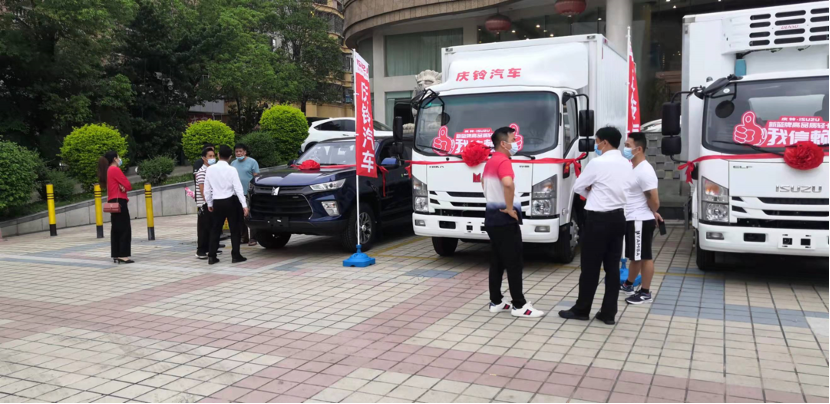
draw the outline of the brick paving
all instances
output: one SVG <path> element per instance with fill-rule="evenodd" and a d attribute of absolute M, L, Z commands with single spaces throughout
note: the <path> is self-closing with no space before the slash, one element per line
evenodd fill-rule
<path fill-rule="evenodd" d="M 56 238 L 44 233 L 8 238 L 0 247 L 0 402 L 566 402 L 828 402 L 828 283 L 826 265 L 791 260 L 780 274 L 781 264 L 764 262 L 734 271 L 704 273 L 696 268 L 690 232 L 674 225 L 667 237 L 656 238 L 655 301 L 650 305 L 628 306 L 621 300 L 616 326 L 560 319 L 555 313 L 576 301 L 579 258 L 571 265 L 554 265 L 531 253 L 527 256 L 524 285 L 528 299 L 550 314 L 540 319 L 515 319 L 505 312 L 494 316 L 487 311 L 487 245 L 462 243 L 456 256 L 442 259 L 434 254 L 430 240 L 399 232 L 388 235 L 371 253 L 379 263 L 366 269 L 344 268 L 336 239 L 297 236 L 281 251 L 242 247 L 247 263 L 234 265 L 225 261 L 211 267 L 195 258 L 195 215 L 156 219 L 156 241 L 146 241 L 142 219 L 133 222 L 135 264 L 118 266 L 109 261 L 109 239 L 96 239 L 94 226 L 62 229 Z"/>

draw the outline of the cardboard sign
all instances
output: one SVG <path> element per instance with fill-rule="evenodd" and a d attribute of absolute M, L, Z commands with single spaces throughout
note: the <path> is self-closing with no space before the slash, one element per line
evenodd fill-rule
<path fill-rule="evenodd" d="M 801 141 L 810 141 L 819 145 L 824 145 L 828 143 L 828 122 L 823 121 L 821 117 L 809 116 L 783 116 L 778 120 L 767 121 L 765 127 L 759 126 L 756 122 L 756 114 L 752 111 L 748 111 L 741 117 L 741 123 L 735 126 L 733 130 L 733 141 L 742 144 L 749 144 L 761 147 L 779 148 L 793 145 Z"/>

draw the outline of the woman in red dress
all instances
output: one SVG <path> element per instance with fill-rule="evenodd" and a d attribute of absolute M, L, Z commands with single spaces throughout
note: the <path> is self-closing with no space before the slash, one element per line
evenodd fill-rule
<path fill-rule="evenodd" d="M 107 199 L 109 203 L 118 203 L 120 207 L 120 213 L 111 213 L 111 255 L 114 262 L 127 264 L 135 262 L 130 259 L 131 253 L 131 228 L 127 192 L 132 189 L 130 183 L 120 168 L 122 161 L 115 151 L 109 151 L 99 159 L 98 168 L 99 183 L 107 185 Z"/>

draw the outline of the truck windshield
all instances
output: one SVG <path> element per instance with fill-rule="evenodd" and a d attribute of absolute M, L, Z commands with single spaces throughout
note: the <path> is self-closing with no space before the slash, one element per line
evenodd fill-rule
<path fill-rule="evenodd" d="M 316 160 L 321 166 L 332 165 L 355 165 L 355 141 L 337 141 L 335 142 L 329 142 L 317 143 L 306 151 L 295 163 L 297 166 L 307 160 Z M 375 142 L 375 149 L 380 142 L 376 139 Z"/>
<path fill-rule="evenodd" d="M 557 146 L 559 99 L 555 93 L 545 92 L 517 92 L 446 96 L 434 99 L 423 106 L 418 113 L 415 147 L 419 152 L 429 155 L 459 154 L 469 142 L 478 141 L 492 147 L 491 136 L 493 131 L 501 127 L 509 126 L 515 128 L 519 147 L 519 155 L 531 155 L 552 149 Z"/>
<path fill-rule="evenodd" d="M 828 77 L 817 77 L 749 82 L 738 81 L 731 83 L 706 100 L 705 105 L 704 130 L 703 143 L 709 149 L 732 154 L 751 154 L 769 151 L 781 152 L 784 147 L 803 141 L 810 141 L 825 146 L 828 142 Z"/>

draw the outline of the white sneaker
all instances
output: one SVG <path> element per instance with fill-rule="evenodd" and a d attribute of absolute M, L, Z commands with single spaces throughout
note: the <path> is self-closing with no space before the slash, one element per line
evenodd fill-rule
<path fill-rule="evenodd" d="M 532 306 L 531 302 L 527 302 L 523 307 L 519 308 L 513 308 L 511 311 L 511 315 L 515 317 L 535 318 L 542 317 L 545 313 L 542 311 L 536 309 Z"/>
<path fill-rule="evenodd" d="M 513 310 L 513 308 L 512 304 L 504 301 L 501 301 L 503 302 L 499 304 L 495 304 L 491 302 L 489 304 L 489 311 L 492 313 L 496 313 Z"/>

